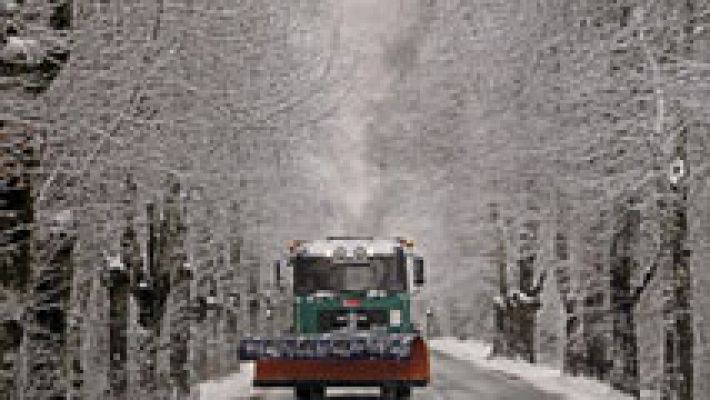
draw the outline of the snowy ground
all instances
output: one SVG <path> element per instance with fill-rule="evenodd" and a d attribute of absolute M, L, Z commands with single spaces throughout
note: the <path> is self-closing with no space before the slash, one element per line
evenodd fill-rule
<path fill-rule="evenodd" d="M 253 363 L 249 362 L 241 363 L 241 368 L 240 372 L 231 374 L 215 380 L 206 381 L 199 384 L 199 400 L 246 400 L 291 398 L 292 389 L 287 388 L 283 389 L 279 388 L 260 389 L 251 387 L 251 383 L 254 367 Z M 362 388 L 358 389 L 348 388 L 328 388 L 328 395 L 339 395 L 343 393 L 359 395 L 370 395 L 379 393 L 378 389 L 374 388 Z"/>
<path fill-rule="evenodd" d="M 490 354 L 490 345 L 479 341 L 471 340 L 460 341 L 454 338 L 443 338 L 430 341 L 430 348 L 448 354 L 455 358 L 468 361 L 483 369 L 493 370 L 516 377 L 531 384 L 539 389 L 549 393 L 559 394 L 571 400 L 631 400 L 631 397 L 614 390 L 607 384 L 588 378 L 574 377 L 562 374 L 560 370 L 541 364 L 530 364 L 525 362 L 505 359 L 487 359 L 487 355 Z"/>
<path fill-rule="evenodd" d="M 241 363 L 240 371 L 215 380 L 206 381 L 199 384 L 200 400 L 242 400 L 251 399 L 257 397 L 261 394 L 258 389 L 252 388 L 251 383 L 253 372 L 253 363 Z"/>

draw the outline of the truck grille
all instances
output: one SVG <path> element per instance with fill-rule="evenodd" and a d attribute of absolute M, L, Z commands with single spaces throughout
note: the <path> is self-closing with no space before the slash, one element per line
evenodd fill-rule
<path fill-rule="evenodd" d="M 360 330 L 369 330 L 375 326 L 387 327 L 389 323 L 389 314 L 388 310 L 378 309 L 332 309 L 330 310 L 321 310 L 318 314 L 318 322 L 317 324 L 319 332 L 329 332 L 339 330 L 347 327 L 351 312 L 357 319 L 357 328 Z"/>

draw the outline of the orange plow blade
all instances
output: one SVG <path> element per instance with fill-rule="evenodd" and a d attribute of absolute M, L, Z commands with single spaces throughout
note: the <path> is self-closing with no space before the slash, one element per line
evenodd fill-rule
<path fill-rule="evenodd" d="M 412 344 L 411 355 L 410 359 L 396 360 L 346 360 L 324 359 L 264 359 L 256 361 L 254 381 L 254 386 L 291 386 L 303 384 L 318 384 L 330 386 L 360 386 L 375 385 L 385 382 L 396 382 L 412 386 L 426 386 L 430 379 L 428 350 L 424 341 L 419 337 Z"/>

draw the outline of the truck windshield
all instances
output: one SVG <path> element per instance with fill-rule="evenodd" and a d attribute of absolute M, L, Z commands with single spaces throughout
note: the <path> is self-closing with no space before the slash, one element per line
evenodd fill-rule
<path fill-rule="evenodd" d="M 296 259 L 294 266 L 294 294 L 299 295 L 309 294 L 319 290 L 337 291 L 350 290 L 368 290 L 372 289 L 399 292 L 406 290 L 406 268 L 403 262 L 397 262 L 397 258 L 393 256 L 387 257 L 371 257 L 368 264 L 333 263 L 331 258 L 317 257 Z"/>

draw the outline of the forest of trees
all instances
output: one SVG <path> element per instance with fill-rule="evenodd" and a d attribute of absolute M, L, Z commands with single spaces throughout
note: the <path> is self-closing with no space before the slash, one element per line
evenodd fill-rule
<path fill-rule="evenodd" d="M 236 367 L 235 343 L 239 335 L 254 329 L 245 315 L 252 310 L 262 319 L 268 273 L 263 271 L 286 240 L 297 234 L 314 236 L 328 217 L 319 211 L 329 200 L 323 196 L 318 177 L 309 174 L 317 156 L 312 149 L 324 140 L 318 124 L 331 114 L 352 69 L 333 42 L 336 17 L 326 2 L 134 1 L 16 1 L 2 2 L 2 76 L 3 198 L 21 213 L 3 214 L 3 261 L 2 390 L 2 398 L 185 398 L 196 380 L 225 373 Z M 45 47 L 56 42 L 63 46 L 58 50 Z"/>
<path fill-rule="evenodd" d="M 371 157 L 384 176 L 381 194 L 371 200 L 378 213 L 374 218 L 388 232 L 406 230 L 426 239 L 430 259 L 443 273 L 432 272 L 431 300 L 439 306 L 440 320 L 461 335 L 483 336 L 525 359 L 540 358 L 563 366 L 569 372 L 597 376 L 630 393 L 656 398 L 702 398 L 708 389 L 706 293 L 707 269 L 703 260 L 707 253 L 708 91 L 708 3 L 703 1 L 549 1 L 420 2 L 419 15 L 388 48 L 393 60 L 415 60 L 410 63 L 392 63 L 393 81 L 386 104 L 378 104 L 379 117 L 371 126 Z M 511 321 L 498 321 L 495 308 L 500 306 Z M 457 307 L 469 310 L 467 318 L 451 315 Z"/>
<path fill-rule="evenodd" d="M 705 294 L 710 278 L 704 259 L 710 254 L 708 95 L 710 8 L 706 0 L 474 0 L 361 2 L 369 14 L 345 1 L 116 0 L 6 0 L 0 3 L 0 182 L 3 206 L 0 222 L 0 398 L 185 398 L 196 381 L 236 369 L 233 344 L 242 333 L 268 329 L 262 312 L 267 302 L 279 303 L 268 269 L 287 239 L 323 237 L 334 232 L 413 237 L 429 262 L 429 278 L 423 301 L 432 303 L 442 332 L 495 341 L 503 355 L 559 364 L 568 373 L 594 375 L 625 391 L 654 398 L 701 398 L 710 391 L 710 298 Z M 363 32 L 352 29 L 353 19 L 392 18 Z M 533 305 L 522 309 L 521 298 Z"/>

